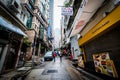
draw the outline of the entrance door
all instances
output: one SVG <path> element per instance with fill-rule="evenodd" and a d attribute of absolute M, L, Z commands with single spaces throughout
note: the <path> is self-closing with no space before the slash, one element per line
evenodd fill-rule
<path fill-rule="evenodd" d="M 10 51 L 9 49 L 8 55 L 6 59 L 5 70 L 8 70 L 16 68 L 15 67 L 16 61 L 18 56 L 19 44 L 18 42 L 13 41 L 11 44 Z"/>

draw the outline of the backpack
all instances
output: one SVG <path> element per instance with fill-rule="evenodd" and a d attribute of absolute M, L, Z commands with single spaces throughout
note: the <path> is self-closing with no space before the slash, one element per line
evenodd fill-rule
<path fill-rule="evenodd" d="M 53 52 L 53 57 L 56 57 L 56 52 Z"/>

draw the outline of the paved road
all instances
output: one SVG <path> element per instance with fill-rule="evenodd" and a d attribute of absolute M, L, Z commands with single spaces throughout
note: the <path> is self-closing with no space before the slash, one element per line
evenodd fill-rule
<path fill-rule="evenodd" d="M 34 68 L 28 76 L 27 76 L 25 80 L 84 80 L 82 74 L 75 69 L 71 64 L 71 62 L 67 59 L 63 58 L 62 62 L 61 63 L 59 57 L 57 57 L 55 62 L 53 61 L 49 61 L 45 62 L 41 65 L 35 67 L 35 70 Z"/>

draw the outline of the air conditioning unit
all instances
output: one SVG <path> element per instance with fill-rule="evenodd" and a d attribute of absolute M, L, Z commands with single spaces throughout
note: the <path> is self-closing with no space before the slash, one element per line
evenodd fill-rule
<path fill-rule="evenodd" d="M 18 8 L 19 8 L 19 4 L 15 1 L 14 0 L 11 2 L 12 3 L 8 5 L 9 9 L 11 9 L 13 12 L 18 13 L 19 13 Z"/>

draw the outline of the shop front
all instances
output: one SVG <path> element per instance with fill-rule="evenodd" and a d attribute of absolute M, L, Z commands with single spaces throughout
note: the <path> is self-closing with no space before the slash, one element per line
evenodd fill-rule
<path fill-rule="evenodd" d="M 2 17 L 0 15 L 0 35 L 1 33 L 0 38 L 0 74 L 5 72 L 8 71 L 9 71 L 16 68 L 17 66 L 17 64 L 19 57 L 20 50 L 23 37 L 24 33 L 21 29 L 16 27 L 16 26 L 13 25 L 8 21 Z"/>
<path fill-rule="evenodd" d="M 113 78 L 120 78 L 120 57 L 119 59 L 120 55 L 119 53 L 120 51 L 120 34 L 119 36 L 120 32 L 120 6 L 119 6 L 115 9 L 107 16 L 102 20 L 87 33 L 82 38 L 78 40 L 79 45 L 83 51 L 84 57 L 83 55 L 84 63 L 84 69 L 95 74 L 100 76 L 100 77 L 112 79 Z"/>

